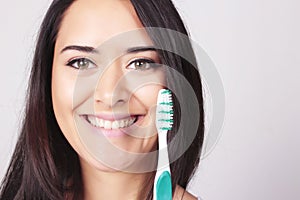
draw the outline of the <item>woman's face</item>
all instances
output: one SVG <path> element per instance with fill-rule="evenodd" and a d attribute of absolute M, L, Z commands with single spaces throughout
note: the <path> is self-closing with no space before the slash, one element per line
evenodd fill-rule
<path fill-rule="evenodd" d="M 164 87 L 165 79 L 162 67 L 154 64 L 160 62 L 157 52 L 152 48 L 153 44 L 146 33 L 142 30 L 143 26 L 139 20 L 130 2 L 126 0 L 79 0 L 74 2 L 66 12 L 59 30 L 55 46 L 52 75 L 52 98 L 55 116 L 60 127 L 65 137 L 79 155 L 81 160 L 101 170 L 111 170 L 110 166 L 121 169 L 129 161 L 126 157 L 127 153 L 145 153 L 153 151 L 156 147 L 155 108 L 158 91 Z M 106 163 L 111 156 L 114 163 Z"/>

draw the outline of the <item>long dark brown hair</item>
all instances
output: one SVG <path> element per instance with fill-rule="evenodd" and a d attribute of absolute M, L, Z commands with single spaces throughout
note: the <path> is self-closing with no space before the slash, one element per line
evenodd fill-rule
<path fill-rule="evenodd" d="M 55 44 L 58 31 L 65 12 L 75 0 L 54 0 L 50 6 L 46 14 L 41 26 L 34 55 L 26 99 L 26 107 L 21 132 L 16 145 L 9 167 L 1 185 L 0 200 L 23 199 L 31 199 L 54 200 L 66 198 L 66 194 L 71 194 L 71 199 L 82 199 L 83 194 L 80 163 L 77 154 L 65 138 L 58 125 L 53 110 L 51 90 L 52 66 Z M 196 60 L 190 42 L 185 46 L 185 50 L 189 55 L 189 62 L 179 56 L 167 51 L 158 51 L 162 61 L 166 66 L 171 66 L 184 76 L 192 87 L 196 95 L 200 117 L 197 123 L 197 132 L 187 150 L 183 153 L 181 157 L 175 160 L 171 165 L 173 192 L 177 183 L 185 189 L 197 167 L 199 162 L 204 133 L 204 123 L 202 91 L 201 81 L 198 70 L 195 68 Z M 178 13 L 171 0 L 165 0 L 161 1 L 153 0 L 131 0 L 133 6 L 140 20 L 145 27 L 157 27 L 166 28 L 177 31 L 183 34 L 188 35 L 184 25 Z M 181 140 L 169 147 L 170 157 L 182 146 L 186 145 L 185 140 Z M 155 44 L 163 42 L 163 38 L 156 37 L 149 33 L 149 35 Z M 179 103 L 175 100 L 174 104 L 175 108 L 174 116 L 180 116 Z M 180 104 L 180 108 L 186 108 L 192 118 L 194 114 L 189 105 Z M 179 119 L 175 119 L 174 133 L 177 130 Z M 152 199 L 152 190 L 148 191 L 147 199 Z M 171 141 L 175 135 L 169 134 L 168 141 Z M 190 133 L 183 131 L 183 136 Z"/>

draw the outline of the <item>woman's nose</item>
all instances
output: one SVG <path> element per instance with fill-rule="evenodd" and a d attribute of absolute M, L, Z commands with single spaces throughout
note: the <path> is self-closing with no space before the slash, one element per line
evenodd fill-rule
<path fill-rule="evenodd" d="M 96 103 L 100 104 L 104 104 L 104 106 L 112 107 L 117 106 L 117 105 L 126 103 L 129 99 L 130 94 L 129 93 L 126 88 L 126 82 L 124 78 L 123 79 L 124 73 L 121 66 L 120 68 L 120 64 L 116 61 L 105 69 L 100 76 L 98 80 L 98 84 L 95 91 L 95 99 Z"/>

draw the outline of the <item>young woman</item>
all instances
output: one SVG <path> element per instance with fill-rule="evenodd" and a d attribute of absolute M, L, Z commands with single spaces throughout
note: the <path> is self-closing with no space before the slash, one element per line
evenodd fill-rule
<path fill-rule="evenodd" d="M 170 88 L 174 95 L 174 124 L 172 130 L 168 132 L 168 146 L 172 179 L 173 199 L 197 199 L 190 194 L 185 189 L 199 163 L 204 131 L 202 92 L 201 83 L 190 41 L 177 35 L 188 35 L 172 2 L 168 0 L 161 1 L 151 0 L 144 1 L 134 0 L 54 0 L 45 17 L 41 27 L 35 52 L 28 91 L 26 111 L 21 133 L 7 173 L 2 183 L 0 199 L 128 199 L 152 199 L 155 171 L 155 163 L 150 155 L 157 150 L 157 134 L 153 119 L 158 91 L 163 88 Z M 192 88 L 195 101 L 191 101 L 186 91 Z M 131 156 L 139 153 L 146 156 L 141 159 L 136 159 Z M 100 128 L 107 139 L 95 134 Z M 182 76 L 189 87 L 183 87 Z M 120 128 L 126 129 L 128 133 L 123 134 Z M 190 127 L 196 127 L 195 131 Z M 118 120 L 123 122 L 114 123 Z"/>

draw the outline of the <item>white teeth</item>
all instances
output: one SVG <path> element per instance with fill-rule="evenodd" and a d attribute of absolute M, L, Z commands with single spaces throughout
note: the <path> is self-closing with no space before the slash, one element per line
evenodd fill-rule
<path fill-rule="evenodd" d="M 101 127 L 105 129 L 117 129 L 127 127 L 132 125 L 136 119 L 136 117 L 131 117 L 124 119 L 112 121 L 102 119 L 92 116 L 87 116 L 87 120 L 94 126 L 99 127 Z"/>
<path fill-rule="evenodd" d="M 101 124 L 101 119 L 92 117 L 90 117 L 88 118 L 91 124 Z M 97 123 L 92 123 L 95 121 Z M 93 120 L 94 119 L 96 120 Z M 103 121 L 102 122 L 103 124 Z"/>
<path fill-rule="evenodd" d="M 124 121 L 122 119 L 119 124 L 119 128 L 120 126 L 121 128 L 125 126 Z"/>
<path fill-rule="evenodd" d="M 113 121 L 112 123 L 112 127 L 111 125 L 112 129 L 118 129 L 119 127 L 119 125 L 117 121 Z"/>
<path fill-rule="evenodd" d="M 109 121 L 104 121 L 104 128 L 107 129 L 111 129 L 112 123 Z"/>
<path fill-rule="evenodd" d="M 104 120 L 103 119 L 99 119 L 100 123 L 97 123 L 102 127 L 104 127 Z"/>

